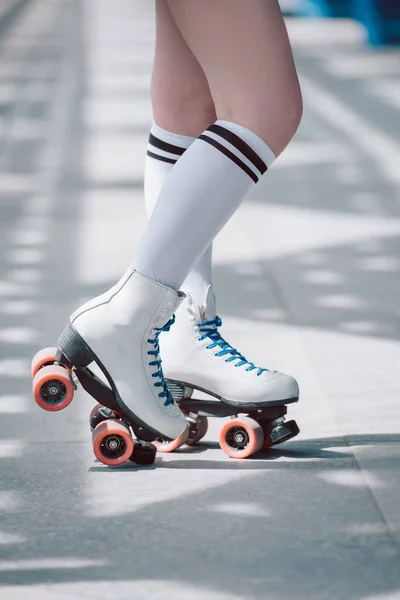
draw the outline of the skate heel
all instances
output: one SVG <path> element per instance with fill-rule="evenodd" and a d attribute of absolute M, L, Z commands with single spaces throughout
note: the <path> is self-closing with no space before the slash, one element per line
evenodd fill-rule
<path fill-rule="evenodd" d="M 66 357 L 71 366 L 80 367 L 85 367 L 95 360 L 94 354 L 86 342 L 76 330 L 70 322 L 62 333 L 58 341 L 59 354 Z"/>

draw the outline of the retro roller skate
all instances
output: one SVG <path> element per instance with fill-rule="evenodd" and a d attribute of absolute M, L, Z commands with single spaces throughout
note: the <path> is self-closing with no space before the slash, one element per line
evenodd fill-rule
<path fill-rule="evenodd" d="M 287 405 L 299 401 L 299 391 L 297 381 L 291 376 L 257 367 L 226 342 L 218 331 L 222 321 L 216 316 L 214 294 L 210 285 L 203 307 L 198 307 L 187 289 L 185 299 L 176 314 L 176 322 L 172 331 L 166 336 L 161 336 L 160 343 L 163 368 L 169 390 L 186 416 L 189 427 L 189 437 L 185 442 L 178 438 L 171 442 L 155 441 L 158 451 L 165 452 L 173 451 L 184 443 L 193 445 L 203 438 L 207 431 L 209 417 L 232 417 L 221 428 L 219 442 L 222 450 L 231 458 L 246 458 L 259 451 L 284 442 L 296 436 L 300 432 L 295 420 L 285 421 Z M 207 400 L 192 398 L 196 390 L 207 394 Z"/>
<path fill-rule="evenodd" d="M 72 401 L 78 382 L 99 403 L 91 410 L 90 421 L 94 454 L 98 460 L 107 465 L 119 465 L 129 460 L 139 464 L 153 464 L 156 454 L 156 448 L 151 442 L 155 440 L 171 440 L 188 438 L 189 432 L 185 417 L 166 386 L 159 357 L 158 339 L 161 332 L 168 330 L 174 319 L 173 313 L 184 296 L 130 269 L 121 280 L 111 290 L 87 303 L 74 313 L 55 347 L 47 348 L 37 353 L 32 362 L 33 394 L 38 405 L 45 410 L 58 411 L 67 407 Z"/>

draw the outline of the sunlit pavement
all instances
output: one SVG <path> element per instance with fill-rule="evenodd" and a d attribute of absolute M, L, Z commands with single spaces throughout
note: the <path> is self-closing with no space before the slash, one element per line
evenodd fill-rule
<path fill-rule="evenodd" d="M 228 459 L 217 446 L 219 422 L 212 422 L 207 438 L 197 448 L 159 456 L 153 467 L 109 469 L 94 461 L 87 420 L 92 401 L 82 393 L 64 413 L 50 414 L 40 410 L 31 398 L 30 359 L 37 349 L 54 343 L 73 308 L 114 283 L 130 261 L 145 226 L 142 186 L 145 146 L 151 119 L 149 84 L 153 45 L 153 3 L 143 0 L 32 0 L 5 3 L 0 19 L 0 465 L 0 595 L 2 600 L 151 599 L 328 599 L 393 600 L 400 597 L 400 346 L 400 53 L 395 50 L 372 50 L 363 45 L 361 30 L 351 22 L 288 21 L 304 93 L 305 117 L 296 139 L 215 242 L 215 284 L 226 337 L 256 363 L 295 374 L 301 384 L 301 402 L 289 412 L 302 429 L 299 438 L 247 462 Z"/>

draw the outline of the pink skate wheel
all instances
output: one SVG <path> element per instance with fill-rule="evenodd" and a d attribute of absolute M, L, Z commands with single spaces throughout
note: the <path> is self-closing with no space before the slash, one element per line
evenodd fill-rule
<path fill-rule="evenodd" d="M 45 410 L 50 411 L 58 411 L 62 410 L 68 406 L 72 400 L 74 395 L 74 388 L 68 370 L 58 365 L 43 366 L 35 375 L 33 381 L 33 393 L 36 403 Z"/>
<path fill-rule="evenodd" d="M 178 438 L 172 441 L 165 441 L 161 439 L 155 440 L 151 443 L 156 446 L 158 452 L 165 453 L 172 452 L 180 447 L 185 444 L 189 437 L 189 429 L 187 426 L 185 430 Z"/>
<path fill-rule="evenodd" d="M 112 419 L 101 422 L 92 432 L 92 438 L 94 454 L 99 461 L 108 466 L 116 466 L 124 463 L 130 459 L 134 450 L 134 445 L 129 428 L 117 421 Z"/>
<path fill-rule="evenodd" d="M 219 438 L 220 447 L 229 457 L 243 459 L 261 450 L 264 442 L 264 435 L 261 425 L 254 419 L 247 417 L 235 418 L 225 423 L 221 430 Z"/>

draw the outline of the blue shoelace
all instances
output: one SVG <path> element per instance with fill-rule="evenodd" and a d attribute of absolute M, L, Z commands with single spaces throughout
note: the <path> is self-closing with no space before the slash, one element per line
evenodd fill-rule
<path fill-rule="evenodd" d="M 239 361 L 233 366 L 240 367 L 247 364 L 246 371 L 252 371 L 257 368 L 257 376 L 260 376 L 264 371 L 268 371 L 268 369 L 258 367 L 249 361 L 227 342 L 223 339 L 218 330 L 218 328 L 222 325 L 222 321 L 218 316 L 217 318 L 211 321 L 205 321 L 198 324 L 199 330 L 202 335 L 198 338 L 200 342 L 208 337 L 212 340 L 212 343 L 206 346 L 207 349 L 212 349 L 217 347 L 222 348 L 215 354 L 218 356 L 231 355 L 225 359 L 225 362 Z"/>
<path fill-rule="evenodd" d="M 155 387 L 162 387 L 163 391 L 158 394 L 160 398 L 166 398 L 164 405 L 166 406 L 174 402 L 174 400 L 166 384 L 161 366 L 162 362 L 161 359 L 150 361 L 149 365 L 158 367 L 158 370 L 154 373 L 152 375 L 153 378 L 158 378 L 161 380 L 153 383 Z M 171 319 L 161 328 L 153 328 L 156 332 L 154 338 L 155 339 L 149 339 L 146 341 L 154 346 L 154 350 L 148 351 L 148 355 L 159 356 L 159 347 L 158 340 L 160 333 L 166 331 L 168 332 L 171 326 L 175 321 L 175 315 L 173 315 Z"/>

